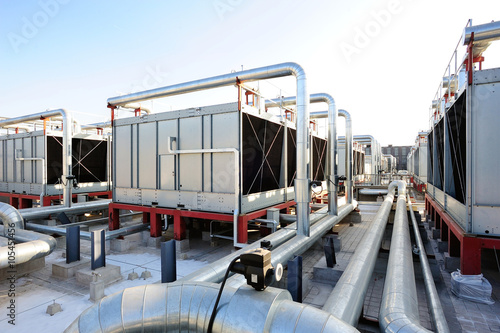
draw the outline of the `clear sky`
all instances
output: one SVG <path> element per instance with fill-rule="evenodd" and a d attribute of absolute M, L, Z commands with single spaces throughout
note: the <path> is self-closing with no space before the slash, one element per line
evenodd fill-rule
<path fill-rule="evenodd" d="M 338 107 L 348 110 L 352 114 L 354 134 L 371 134 L 383 144 L 412 145 L 418 131 L 428 129 L 429 108 L 447 64 L 469 18 L 473 19 L 473 25 L 500 19 L 500 1 L 424 0 L 390 0 L 328 1 L 282 0 L 132 1 L 56 0 L 24 1 L 0 0 L 0 116 L 10 117 L 39 112 L 49 108 L 66 108 L 75 111 L 75 116 L 82 124 L 108 120 L 110 116 L 106 104 L 107 98 L 119 95 L 231 72 L 290 61 L 298 62 L 307 72 L 309 93 L 327 92 L 335 98 Z M 236 90 L 232 87 L 154 101 L 152 105 L 155 112 L 236 101 Z M 271 97 L 295 95 L 295 79 L 284 78 L 261 84 L 262 90 Z M 485 66 L 500 66 L 499 48 L 494 44 L 486 55 Z M 319 105 L 311 109 L 320 110 L 327 107 Z"/>

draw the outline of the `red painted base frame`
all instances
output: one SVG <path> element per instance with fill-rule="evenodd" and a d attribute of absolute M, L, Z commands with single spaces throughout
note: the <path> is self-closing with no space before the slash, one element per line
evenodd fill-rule
<path fill-rule="evenodd" d="M 0 192 L 0 196 L 7 197 L 9 198 L 9 204 L 17 209 L 31 208 L 33 205 L 33 201 L 40 200 L 40 196 L 36 195 L 30 195 L 26 194 L 14 193 Z M 42 200 L 43 200 L 43 206 L 50 206 L 53 201 L 62 199 L 62 195 L 53 195 L 51 196 L 44 196 Z M 102 191 L 98 192 L 80 193 L 92 196 L 105 197 L 111 200 L 112 196 L 112 191 Z M 77 198 L 77 194 L 73 194 L 71 199 L 75 200 Z"/>
<path fill-rule="evenodd" d="M 460 269 L 463 275 L 476 275 L 481 273 L 481 248 L 496 249 L 500 249 L 500 238 L 489 238 L 476 235 L 468 234 L 454 221 L 452 217 L 445 212 L 442 207 L 427 194 L 425 195 L 425 209 L 435 223 L 435 228 L 440 230 L 440 239 L 448 242 L 448 252 L 451 256 L 460 257 Z"/>
<path fill-rule="evenodd" d="M 186 235 L 186 229 L 185 222 L 181 217 L 189 217 L 209 220 L 226 221 L 233 221 L 233 215 L 229 214 L 194 211 L 166 208 L 144 206 L 116 203 L 114 202 L 109 204 L 109 230 L 114 230 L 119 229 L 119 210 L 129 210 L 143 212 L 143 223 L 150 223 L 150 233 L 151 237 L 160 237 L 162 232 L 162 224 L 161 215 L 168 215 L 173 216 L 174 222 L 174 239 L 179 240 L 185 239 Z M 238 232 L 237 243 L 247 243 L 248 239 L 248 221 L 265 216 L 269 208 L 286 209 L 297 204 L 293 201 L 289 201 L 284 203 L 249 213 L 239 215 L 237 224 Z"/>

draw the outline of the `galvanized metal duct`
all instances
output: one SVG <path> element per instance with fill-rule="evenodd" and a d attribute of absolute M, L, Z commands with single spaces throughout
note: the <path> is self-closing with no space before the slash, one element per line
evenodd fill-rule
<path fill-rule="evenodd" d="M 325 217 L 312 226 L 310 237 L 306 237 L 299 235 L 291 239 L 277 248 L 278 249 L 272 249 L 271 262 L 275 268 L 278 264 L 287 265 L 288 261 L 295 256 L 303 253 L 306 251 L 327 232 L 349 214 L 357 205 L 356 201 L 352 204 L 346 204 L 340 208 L 338 216 L 329 215 Z M 235 287 L 245 284 L 245 280 L 243 276 L 239 275 L 235 275 L 227 281 L 227 285 Z"/>
<path fill-rule="evenodd" d="M 435 286 L 434 281 L 427 257 L 424 245 L 421 238 L 418 224 L 416 220 L 409 194 L 408 195 L 408 205 L 412 222 L 415 238 L 419 251 L 419 257 L 422 269 L 426 291 L 427 301 L 430 309 L 431 319 L 436 332 L 441 333 L 450 333 L 449 329 L 439 297 Z"/>
<path fill-rule="evenodd" d="M 463 45 L 468 45 L 470 42 L 472 37 L 472 33 L 474 33 L 474 44 L 477 42 L 491 42 L 500 39 L 500 21 L 496 21 L 498 22 L 493 22 L 479 25 L 466 27 L 463 32 Z"/>
<path fill-rule="evenodd" d="M 1 120 L 0 121 L 0 127 L 15 124 L 22 123 L 27 121 L 44 119 L 61 115 L 63 122 L 63 140 L 62 157 L 63 171 L 61 177 L 62 183 L 64 184 L 63 191 L 63 200 L 65 206 L 70 207 L 72 202 L 72 189 L 73 185 L 71 180 L 72 172 L 72 117 L 70 112 L 64 109 L 59 109 L 55 110 L 49 110 L 34 114 Z M 43 172 L 47 172 L 44 169 Z"/>
<path fill-rule="evenodd" d="M 53 237 L 25 230 L 23 230 L 23 219 L 17 210 L 13 207 L 7 204 L 0 202 L 0 218 L 3 222 L 3 226 L 0 226 L 0 230 L 4 236 L 15 241 L 17 244 L 15 246 L 15 254 L 12 261 L 17 265 L 46 256 L 52 252 L 56 246 L 56 241 Z M 9 259 L 9 255 L 11 251 L 8 246 L 0 247 L 0 269 L 5 268 L 10 266 Z"/>
<path fill-rule="evenodd" d="M 406 188 L 402 185 L 399 189 L 390 250 L 388 264 L 379 316 L 379 323 L 380 327 L 383 332 L 397 332 L 401 331 L 410 332 L 431 332 L 420 325 L 418 303 L 413 265 L 412 251 L 406 205 Z"/>
<path fill-rule="evenodd" d="M 329 200 L 328 201 L 329 213 L 332 215 L 337 215 L 338 211 L 337 195 L 337 183 L 336 179 L 337 171 L 337 151 L 336 128 L 337 109 L 336 108 L 335 101 L 331 95 L 324 93 L 310 94 L 310 103 L 324 103 L 328 104 L 328 112 L 315 113 L 315 118 L 328 118 L 328 133 L 327 142 L 328 146 L 327 155 L 327 183 Z M 278 105 L 286 106 L 295 105 L 297 100 L 294 96 L 290 96 L 277 100 L 273 100 L 266 102 L 266 107 L 274 107 Z"/>
<path fill-rule="evenodd" d="M 370 283 L 381 243 L 394 199 L 395 191 L 395 187 L 400 181 L 390 183 L 390 190 L 372 222 L 370 229 L 366 232 L 361 240 L 358 244 L 354 253 L 341 277 L 324 305 L 322 309 L 340 319 L 354 326 L 357 325 L 363 306 L 367 289 Z"/>
<path fill-rule="evenodd" d="M 165 284 L 154 284 L 130 288 L 106 297 L 85 311 L 64 331 L 66 333 L 91 332 L 153 331 L 206 332 L 219 288 L 218 284 L 194 282 L 175 283 Z M 293 302 L 290 295 L 286 290 L 271 288 L 261 291 L 256 291 L 247 285 L 237 289 L 226 286 L 222 294 L 213 326 L 212 332 L 305 332 L 359 332 L 354 328 L 321 310 L 308 306 Z"/>
<path fill-rule="evenodd" d="M 338 115 L 345 118 L 345 125 L 346 149 L 345 168 L 346 176 L 345 185 L 345 189 L 347 193 L 347 202 L 348 204 L 352 203 L 353 197 L 353 143 L 352 124 L 352 120 L 349 112 L 345 110 L 341 109 L 338 111 Z"/>
<path fill-rule="evenodd" d="M 129 103 L 137 102 L 203 90 L 232 85 L 247 81 L 255 81 L 275 78 L 293 75 L 296 77 L 297 87 L 296 95 L 297 99 L 297 161 L 295 185 L 298 221 L 298 234 L 309 235 L 309 205 L 310 200 L 309 183 L 307 172 L 309 164 L 308 162 L 309 150 L 308 146 L 309 116 L 308 104 L 309 98 L 307 91 L 307 81 L 305 72 L 300 65 L 290 62 L 232 73 L 173 85 L 130 94 L 107 99 L 110 106 L 123 106 Z"/>

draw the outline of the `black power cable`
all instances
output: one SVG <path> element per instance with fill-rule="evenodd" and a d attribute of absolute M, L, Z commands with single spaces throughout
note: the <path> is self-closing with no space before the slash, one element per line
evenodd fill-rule
<path fill-rule="evenodd" d="M 238 256 L 231 261 L 227 269 L 219 290 L 219 292 L 210 318 L 207 330 L 207 333 L 212 333 L 212 329 L 216 314 L 218 305 L 221 297 L 222 293 L 224 287 L 229 274 L 233 266 L 240 257 Z"/>

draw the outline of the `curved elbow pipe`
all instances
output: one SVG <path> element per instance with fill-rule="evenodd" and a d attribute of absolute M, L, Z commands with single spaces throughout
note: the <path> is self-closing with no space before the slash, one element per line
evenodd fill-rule
<path fill-rule="evenodd" d="M 0 127 L 8 125 L 21 123 L 33 120 L 42 120 L 46 118 L 61 116 L 63 120 L 63 137 L 62 162 L 63 168 L 61 178 L 64 185 L 63 190 L 63 198 L 65 206 L 70 207 L 72 198 L 72 189 L 73 185 L 71 179 L 68 181 L 68 177 L 72 176 L 72 113 L 64 109 L 57 109 L 55 110 L 49 110 L 39 113 L 0 120 Z"/>
<path fill-rule="evenodd" d="M 0 226 L 0 229 L 3 229 L 3 235 L 11 240 L 16 242 L 15 249 L 15 256 L 13 260 L 9 260 L 9 246 L 0 247 L 0 268 L 4 268 L 28 262 L 45 256 L 51 253 L 56 246 L 56 241 L 53 237 L 26 230 L 23 229 L 23 218 L 17 209 L 7 204 L 0 202 L 0 218 L 3 222 L 3 226 Z"/>
<path fill-rule="evenodd" d="M 328 137 L 327 142 L 328 146 L 327 153 L 327 183 L 329 200 L 328 201 L 329 215 L 338 215 L 337 190 L 337 183 L 336 179 L 337 171 L 337 167 L 336 163 L 337 157 L 336 122 L 337 114 L 337 110 L 334 98 L 330 95 L 325 93 L 310 94 L 310 103 L 326 103 L 328 106 L 328 111 L 316 112 L 310 114 L 310 118 L 318 119 L 321 118 L 328 118 Z M 291 96 L 266 102 L 266 107 L 271 107 L 279 105 L 284 106 L 294 105 L 296 102 L 295 96 Z"/>
<path fill-rule="evenodd" d="M 387 271 L 379 316 L 379 324 L 382 332 L 398 332 L 404 328 L 404 332 L 431 332 L 421 326 L 419 320 L 419 313 L 413 264 L 413 260 L 406 204 L 405 182 L 400 181 L 391 188 L 398 186 L 398 196 L 389 256 Z"/>
<path fill-rule="evenodd" d="M 347 194 L 347 204 L 352 203 L 353 197 L 353 145 L 352 122 L 350 113 L 345 110 L 341 109 L 338 111 L 338 115 L 345 118 L 346 147 L 345 154 L 345 168 L 346 176 L 345 187 Z"/>
<path fill-rule="evenodd" d="M 176 282 L 165 284 L 154 284 L 130 288 L 106 297 L 82 313 L 64 332 L 69 333 L 85 332 L 90 333 L 94 332 L 149 331 L 207 332 L 210 318 L 220 286 L 212 283 Z M 303 332 L 306 327 L 309 332 L 358 332 L 355 328 L 320 310 L 301 304 L 293 302 L 288 291 L 270 287 L 263 291 L 256 291 L 247 285 L 237 289 L 226 286 L 223 290 L 211 332 Z"/>
<path fill-rule="evenodd" d="M 242 82 L 269 79 L 293 75 L 296 79 L 297 113 L 297 137 L 296 141 L 297 149 L 297 159 L 295 185 L 297 207 L 298 225 L 298 232 L 307 236 L 309 235 L 309 204 L 310 200 L 309 185 L 309 180 L 307 175 L 309 150 L 308 146 L 309 114 L 308 106 L 309 104 L 309 96 L 307 92 L 307 82 L 306 73 L 300 65 L 292 62 L 288 62 L 269 66 L 237 72 L 192 81 L 158 88 L 126 95 L 114 97 L 108 99 L 108 105 L 113 106 L 123 106 L 131 103 L 192 92 L 227 86 L 234 85 Z"/>
<path fill-rule="evenodd" d="M 151 115 L 151 110 L 148 108 L 143 106 L 139 103 L 128 103 L 126 104 L 121 106 L 121 108 L 137 110 L 145 111 L 144 112 L 149 115 L 150 113 Z"/>

